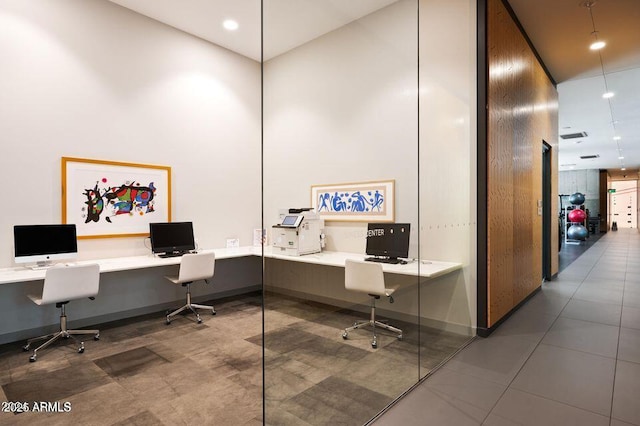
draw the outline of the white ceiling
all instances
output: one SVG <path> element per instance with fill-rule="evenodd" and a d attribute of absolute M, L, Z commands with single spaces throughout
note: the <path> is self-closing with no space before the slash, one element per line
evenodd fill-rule
<path fill-rule="evenodd" d="M 587 48 L 593 40 L 592 23 L 588 9 L 581 5 L 581 0 L 508 0 L 551 74 L 558 84 L 559 100 L 559 134 L 586 132 L 587 137 L 567 141 L 560 139 L 559 158 L 560 170 L 595 168 L 612 169 L 640 167 L 640 0 L 600 0 L 591 8 L 599 38 L 609 43 L 599 54 Z M 110 1 L 258 61 L 261 57 L 261 25 L 260 0 L 115 0 Z M 268 60 L 398 0 L 274 0 L 264 2 L 264 59 Z M 233 33 L 223 29 L 222 22 L 230 17 L 239 23 L 239 29 Z M 605 84 L 604 67 L 607 88 L 616 94 L 611 100 L 602 100 Z M 596 154 L 600 158 L 584 161 L 579 156 Z M 619 141 L 613 141 L 614 134 L 621 137 Z"/>
<path fill-rule="evenodd" d="M 598 53 L 587 48 L 594 39 L 592 22 L 588 9 L 581 5 L 581 0 L 508 0 L 548 69 L 558 83 L 559 101 L 559 134 L 586 132 L 588 137 L 570 140 L 560 140 L 559 164 L 561 170 L 596 168 L 601 169 L 637 169 L 640 165 L 640 0 L 599 0 L 592 7 L 593 21 L 598 32 L 598 38 L 607 42 L 607 46 Z M 614 92 L 615 96 L 609 100 L 601 98 L 606 88 L 603 67 L 608 90 Z M 594 160 L 582 160 L 580 156 L 595 154 L 601 156 Z M 620 136 L 620 141 L 614 141 L 613 136 Z"/>
<path fill-rule="evenodd" d="M 261 25 L 260 0 L 159 0 L 109 0 L 139 13 L 258 61 L 261 59 Z M 396 0 L 278 0 L 264 2 L 264 60 L 270 59 L 397 1 Z M 227 19 L 232 19 L 238 22 L 239 28 L 235 31 L 224 30 L 221 23 Z"/>

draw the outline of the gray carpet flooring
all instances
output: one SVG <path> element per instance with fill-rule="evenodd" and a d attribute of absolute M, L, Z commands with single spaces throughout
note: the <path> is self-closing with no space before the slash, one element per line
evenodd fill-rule
<path fill-rule="evenodd" d="M 162 312 L 100 325 L 101 341 L 86 340 L 86 353 L 78 354 L 72 341 L 63 341 L 40 353 L 36 363 L 28 363 L 29 354 L 21 351 L 22 342 L 0 346 L 0 401 L 42 402 L 61 403 L 48 412 L 0 413 L 0 424 L 59 425 L 79 424 L 86 425 L 258 425 L 263 423 L 263 376 L 266 424 L 278 425 L 359 425 L 368 421 L 423 375 L 468 341 L 468 337 L 404 323 L 391 322 L 405 331 L 403 341 L 384 331 L 379 333 L 378 350 L 370 347 L 371 331 L 367 328 L 353 331 L 347 340 L 342 339 L 340 330 L 367 315 L 322 304 L 269 294 L 265 301 L 263 338 L 261 294 L 252 294 L 207 303 L 216 305 L 217 316 L 202 315 L 203 323 L 197 325 L 191 316 L 178 317 L 167 327 Z"/>

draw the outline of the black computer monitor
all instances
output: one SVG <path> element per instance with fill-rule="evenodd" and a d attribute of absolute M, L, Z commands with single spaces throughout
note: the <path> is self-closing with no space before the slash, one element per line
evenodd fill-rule
<path fill-rule="evenodd" d="M 409 245 L 410 223 L 368 223 L 366 243 L 366 254 L 385 259 L 397 260 L 399 258 L 408 258 Z"/>
<path fill-rule="evenodd" d="M 192 222 L 169 222 L 167 223 L 150 223 L 150 234 L 152 251 L 162 257 L 179 256 L 195 249 L 195 242 Z"/>
<path fill-rule="evenodd" d="M 76 259 L 78 250 L 77 245 L 76 226 L 73 224 L 54 224 L 50 225 L 18 225 L 14 226 L 14 258 L 16 263 L 35 263 L 39 266 L 45 266 L 57 260 Z"/>

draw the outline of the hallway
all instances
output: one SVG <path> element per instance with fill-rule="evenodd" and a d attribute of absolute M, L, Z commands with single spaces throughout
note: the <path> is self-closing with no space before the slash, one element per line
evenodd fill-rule
<path fill-rule="evenodd" d="M 478 338 L 375 422 L 375 426 L 414 425 L 582 425 L 640 425 L 640 234 L 633 228 L 606 234 L 562 272 L 556 280 L 543 284 L 542 289 L 488 338 Z"/>

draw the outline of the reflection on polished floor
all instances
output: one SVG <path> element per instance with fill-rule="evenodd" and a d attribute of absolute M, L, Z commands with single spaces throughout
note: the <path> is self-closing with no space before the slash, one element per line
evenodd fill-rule
<path fill-rule="evenodd" d="M 556 280 L 543 284 L 542 289 L 488 338 L 474 341 L 376 421 L 376 425 L 529 425 L 640 425 L 640 298 L 640 234 L 634 229 L 607 233 L 563 271 Z"/>
<path fill-rule="evenodd" d="M 261 298 L 258 293 L 214 302 L 218 313 L 215 317 L 203 316 L 204 322 L 199 325 L 187 318 L 179 318 L 167 327 L 161 313 L 100 325 L 101 341 L 87 341 L 85 354 L 77 354 L 73 345 L 61 344 L 43 352 L 36 363 L 28 363 L 28 354 L 21 351 L 21 342 L 0 346 L 0 401 L 26 401 L 71 402 L 71 412 L 0 414 L 0 424 L 85 425 L 173 425 L 177 424 L 262 425 L 262 361 Z M 423 373 L 440 362 L 466 341 L 467 337 L 430 329 L 422 331 L 419 345 L 417 328 L 409 324 L 398 324 L 405 329 L 405 338 L 400 342 L 391 335 L 380 335 L 378 350 L 371 350 L 369 329 L 353 332 L 347 342 L 342 340 L 340 330 L 364 314 L 307 301 L 269 295 L 265 316 L 267 424 L 323 425 L 330 424 L 360 425 L 366 422 L 418 379 L 417 356 L 419 348 L 423 354 Z"/>
<path fill-rule="evenodd" d="M 350 332 L 348 341 L 341 338 L 342 330 L 356 321 L 368 318 L 368 314 L 268 293 L 265 302 L 265 393 L 267 413 L 266 425 L 361 425 L 368 421 L 402 393 L 418 381 L 418 353 L 421 354 L 422 375 L 440 363 L 468 341 L 469 337 L 425 327 L 419 333 L 416 325 L 394 320 L 390 322 L 403 330 L 403 340 L 398 340 L 393 333 L 378 331 L 378 349 L 371 349 L 371 331 L 368 327 Z M 262 336 L 256 335 L 251 341 L 259 344 Z"/>

